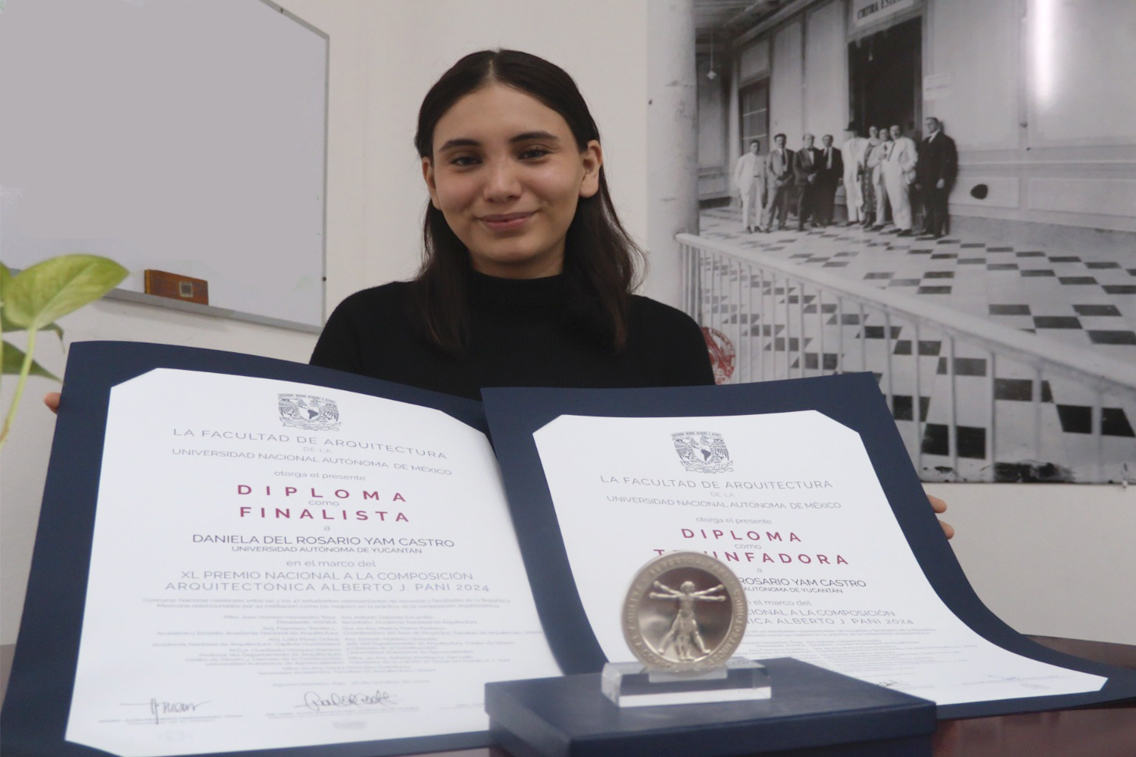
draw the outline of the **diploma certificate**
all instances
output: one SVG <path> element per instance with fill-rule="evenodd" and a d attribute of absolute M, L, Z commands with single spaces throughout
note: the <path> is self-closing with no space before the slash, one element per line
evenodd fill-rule
<path fill-rule="evenodd" d="M 1136 674 L 1052 651 L 1015 632 L 984 607 L 969 585 L 929 505 L 877 383 L 869 373 L 730 386 L 616 390 L 484 389 L 484 404 L 530 580 L 552 649 L 565 673 L 585 673 L 630 657 L 618 618 L 631 579 L 648 560 L 671 551 L 700 551 L 721 560 L 737 574 L 747 595 L 748 627 L 737 654 L 757 660 L 788 656 L 936 702 L 938 718 L 978 717 L 1079 706 L 1136 697 Z"/>
<path fill-rule="evenodd" d="M 999 648 L 973 632 L 944 605 L 927 581 L 895 519 L 858 434 L 817 411 L 806 411 L 745 416 L 638 418 L 561 416 L 534 434 L 573 572 L 587 616 L 607 657 L 616 661 L 629 656 L 618 619 L 626 586 L 611 577 L 632 575 L 649 558 L 673 550 L 702 551 L 730 565 L 745 587 L 749 613 L 747 631 L 738 654 L 755 659 L 788 656 L 944 704 L 1099 690 L 1106 679 L 1032 660 Z M 930 508 L 926 500 L 911 505 Z"/>
<path fill-rule="evenodd" d="M 127 757 L 255 750 L 486 731 L 483 683 L 494 680 L 558 675 L 535 611 L 487 436 L 439 410 L 322 386 L 246 376 L 157 368 L 111 389 L 80 647 L 65 739 Z"/>

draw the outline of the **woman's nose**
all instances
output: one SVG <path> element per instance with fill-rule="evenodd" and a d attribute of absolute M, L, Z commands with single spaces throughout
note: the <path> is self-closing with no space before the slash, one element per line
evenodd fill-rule
<path fill-rule="evenodd" d="M 485 188 L 485 196 L 492 201 L 499 201 L 511 199 L 520 195 L 521 191 L 515 165 L 509 160 L 497 160 L 490 163 Z"/>

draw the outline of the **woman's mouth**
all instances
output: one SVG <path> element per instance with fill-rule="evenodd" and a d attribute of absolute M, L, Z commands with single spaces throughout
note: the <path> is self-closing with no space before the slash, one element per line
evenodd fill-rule
<path fill-rule="evenodd" d="M 520 213 L 498 214 L 484 216 L 478 219 L 492 230 L 501 231 L 506 231 L 522 227 L 525 223 L 534 213 L 529 212 L 518 212 Z"/>

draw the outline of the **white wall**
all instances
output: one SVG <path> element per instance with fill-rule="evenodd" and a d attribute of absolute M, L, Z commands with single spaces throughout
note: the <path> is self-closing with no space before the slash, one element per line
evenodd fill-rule
<path fill-rule="evenodd" d="M 707 78 L 710 69 L 711 57 L 700 53 L 696 60 L 695 80 L 697 93 L 696 123 L 697 135 L 698 199 L 715 198 L 730 195 L 737 196 L 737 188 L 733 185 L 732 170 L 735 160 L 730 160 L 729 152 L 732 145 L 728 134 L 731 121 L 728 114 L 728 90 L 734 85 L 731 74 L 733 63 L 729 58 L 715 58 L 713 62 L 717 78 L 711 80 Z"/>
<path fill-rule="evenodd" d="M 928 484 L 928 491 L 949 501 L 947 520 L 959 531 L 951 545 L 974 589 L 987 606 L 1012 627 L 1022 633 L 1136 644 L 1136 556 L 1131 536 L 1136 530 L 1136 487 L 1042 484 Z"/>
<path fill-rule="evenodd" d="M 946 79 L 947 85 L 939 96 L 924 102 L 924 114 L 942 117 L 946 132 L 957 140 L 960 151 L 960 176 L 952 198 L 952 213 L 1122 231 L 1136 231 L 1136 88 L 1115 77 L 1136 67 L 1136 5 L 1128 0 L 929 0 L 923 74 Z M 970 187 L 986 183 L 990 194 L 981 201 L 969 196 Z"/>
<path fill-rule="evenodd" d="M 773 39 L 773 60 L 770 95 L 770 132 L 771 138 L 780 132 L 786 134 L 786 147 L 796 150 L 801 143 L 801 138 L 805 128 L 804 119 L 804 100 L 803 96 L 804 80 L 802 49 L 802 23 L 798 17 L 777 31 Z"/>
<path fill-rule="evenodd" d="M 924 44 L 925 76 L 949 76 L 950 86 L 947 96 L 924 102 L 924 115 L 940 118 L 963 150 L 1017 150 L 1019 141 L 1019 81 L 1015 73 L 1018 68 L 1018 21 L 1015 3 L 984 0 L 953 0 L 949 4 L 933 3 L 929 9 L 929 31 Z"/>
<path fill-rule="evenodd" d="M 1118 77 L 1136 70 L 1136 5 L 1129 0 L 1029 0 L 1027 4 L 1028 49 L 1031 75 L 1028 85 L 1033 135 L 1031 143 L 1036 145 L 1132 143 L 1136 128 L 1136 87 Z"/>
<path fill-rule="evenodd" d="M 848 122 L 848 53 L 845 35 L 845 7 L 843 2 L 836 1 L 812 9 L 806 13 L 805 50 L 805 110 L 804 129 L 814 134 L 816 147 L 822 147 L 822 135 L 832 134 L 836 148 L 843 144 L 843 131 Z M 794 148 L 799 142 L 789 141 Z"/>
<path fill-rule="evenodd" d="M 729 59 L 718 58 L 714 62 L 714 70 L 720 75 L 712 81 L 706 78 L 710 68 L 711 59 L 707 56 L 699 55 L 697 61 L 696 75 L 698 86 L 697 104 L 698 114 L 697 126 L 698 132 L 698 166 L 700 175 L 709 170 L 725 171 L 727 164 L 727 151 L 728 147 L 725 85 L 729 80 L 728 76 L 722 75 L 729 65 Z"/>
<path fill-rule="evenodd" d="M 649 255 L 648 280 L 642 292 L 677 307 L 682 301 L 682 270 L 679 245 L 674 238 L 678 232 L 698 233 L 698 151 L 697 141 L 698 87 L 695 76 L 695 33 L 693 0 L 668 0 L 664 2 L 649 2 L 646 7 L 646 23 L 634 28 L 646 31 L 642 39 L 646 56 L 631 65 L 631 70 L 646 65 L 646 88 L 639 91 L 639 101 L 647 103 L 640 140 L 646 147 L 646 155 L 653 155 L 657 159 L 645 163 L 643 191 L 649 204 L 646 209 L 646 236 L 638 237 Z M 609 81 L 603 88 L 614 90 Z"/>

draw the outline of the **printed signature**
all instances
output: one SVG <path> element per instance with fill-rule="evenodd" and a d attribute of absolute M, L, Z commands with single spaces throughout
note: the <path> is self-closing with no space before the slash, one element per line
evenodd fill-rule
<path fill-rule="evenodd" d="M 325 695 L 315 692 L 305 692 L 303 706 L 314 712 L 318 712 L 325 708 L 341 708 L 365 706 L 393 706 L 397 704 L 395 697 L 392 693 L 380 690 L 370 693 L 333 694 Z"/>

